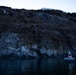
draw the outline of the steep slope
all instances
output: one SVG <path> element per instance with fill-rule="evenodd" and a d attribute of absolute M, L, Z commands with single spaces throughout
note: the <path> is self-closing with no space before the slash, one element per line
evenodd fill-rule
<path fill-rule="evenodd" d="M 40 10 L 33 10 L 17 9 L 11 9 L 10 7 L 6 7 L 2 6 L 0 8 L 0 56 L 3 57 L 7 58 L 10 57 L 19 57 L 24 58 L 37 57 L 55 57 L 61 55 L 61 56 L 65 56 L 65 55 L 70 49 L 74 56 L 75 55 L 76 49 L 76 13 L 68 13 L 58 10 Z"/>

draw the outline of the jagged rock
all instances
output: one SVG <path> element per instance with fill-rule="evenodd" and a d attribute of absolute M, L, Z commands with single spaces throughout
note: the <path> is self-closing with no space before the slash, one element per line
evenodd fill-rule
<path fill-rule="evenodd" d="M 71 50 L 73 54 L 76 54 L 76 13 L 70 13 L 64 12 L 60 10 L 53 10 L 55 9 L 48 10 L 50 9 L 44 10 L 33 10 L 17 9 L 13 9 L 9 7 L 0 6 L 0 57 L 3 56 L 10 56 L 10 55 L 14 57 L 23 57 L 24 55 L 25 59 L 27 57 L 37 57 L 35 58 L 42 57 L 51 57 L 52 55 L 56 56 L 60 54 L 61 55 L 68 52 L 68 50 Z"/>

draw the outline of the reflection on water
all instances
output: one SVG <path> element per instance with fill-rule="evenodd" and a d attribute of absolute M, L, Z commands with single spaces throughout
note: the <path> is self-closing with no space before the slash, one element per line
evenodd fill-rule
<path fill-rule="evenodd" d="M 76 68 L 75 65 L 76 67 L 75 63 L 71 63 L 73 64 L 69 63 L 71 64 L 67 63 L 66 64 L 63 60 L 51 59 L 45 59 L 41 60 L 37 59 L 39 60 L 35 59 L 28 59 L 24 60 L 0 60 L 0 75 L 76 75 L 76 70 L 75 72 Z"/>
<path fill-rule="evenodd" d="M 74 75 L 74 72 L 73 74 L 74 70 L 74 65 L 75 67 L 74 63 L 68 63 L 69 69 L 69 74 L 67 75 Z"/>
<path fill-rule="evenodd" d="M 68 63 L 69 67 L 69 70 L 73 70 L 74 63 Z"/>

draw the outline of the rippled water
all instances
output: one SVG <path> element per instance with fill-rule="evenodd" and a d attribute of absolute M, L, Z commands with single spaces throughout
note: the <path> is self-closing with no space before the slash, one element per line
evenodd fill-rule
<path fill-rule="evenodd" d="M 76 63 L 67 63 L 62 60 L 56 59 L 40 59 L 42 60 L 38 59 L 27 59 L 25 60 L 0 60 L 0 75 L 76 75 Z"/>

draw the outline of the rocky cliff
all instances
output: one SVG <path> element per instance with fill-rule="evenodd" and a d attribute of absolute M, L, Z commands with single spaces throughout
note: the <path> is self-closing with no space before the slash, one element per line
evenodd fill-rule
<path fill-rule="evenodd" d="M 35 10 L 18 9 L 12 9 L 9 7 L 0 6 L 0 57 L 3 58 L 9 58 L 13 57 L 18 58 L 42 58 L 62 56 L 65 56 L 69 49 L 73 54 L 75 57 L 76 47 L 76 13 L 70 13 L 64 12 L 60 10 L 52 10 L 54 9 L 48 10 L 41 10 L 43 9 Z"/>

